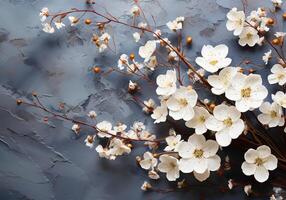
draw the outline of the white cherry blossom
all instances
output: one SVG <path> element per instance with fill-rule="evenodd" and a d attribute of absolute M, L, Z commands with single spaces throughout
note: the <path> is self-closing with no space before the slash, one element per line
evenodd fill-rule
<path fill-rule="evenodd" d="M 245 27 L 242 32 L 239 36 L 239 41 L 238 41 L 241 46 L 245 46 L 247 45 L 251 47 L 252 47 L 256 44 L 257 44 L 260 38 L 259 37 L 258 32 L 257 30 L 253 28 L 248 26 L 249 27 Z"/>
<path fill-rule="evenodd" d="M 140 33 L 136 32 L 134 32 L 133 35 L 133 37 L 136 43 L 139 42 L 140 38 L 141 38 Z"/>
<path fill-rule="evenodd" d="M 244 27 L 245 19 L 245 15 L 243 11 L 237 11 L 237 8 L 232 8 L 227 14 L 227 16 L 228 20 L 226 24 L 227 30 L 231 31 L 235 31 L 232 33 L 236 36 L 240 35 Z"/>
<path fill-rule="evenodd" d="M 228 51 L 228 47 L 224 44 L 221 44 L 214 47 L 210 45 L 204 45 L 201 51 L 201 53 L 202 57 L 197 57 L 195 61 L 196 61 L 196 63 L 207 71 L 213 73 L 218 71 L 220 69 L 229 66 L 232 60 L 229 58 L 227 58 Z"/>
<path fill-rule="evenodd" d="M 134 16 L 139 16 L 140 14 L 140 9 L 137 5 L 133 5 L 131 9 L 130 10 L 130 14 Z"/>
<path fill-rule="evenodd" d="M 57 29 L 60 29 L 66 26 L 65 25 L 63 22 L 59 21 L 55 22 L 54 23 Z"/>
<path fill-rule="evenodd" d="M 91 110 L 92 111 L 89 111 L 88 115 L 87 113 L 88 117 L 89 117 L 93 119 L 95 119 L 97 117 L 97 113 L 95 111 Z"/>
<path fill-rule="evenodd" d="M 42 26 L 43 24 L 43 29 L 42 30 L 47 33 L 54 33 L 55 31 L 54 27 L 53 27 L 48 23 L 43 23 Z"/>
<path fill-rule="evenodd" d="M 189 173 L 194 171 L 195 172 L 201 174 L 205 173 L 207 171 L 215 171 L 219 169 L 221 160 L 219 156 L 217 155 L 216 154 L 219 148 L 219 147 L 216 141 L 212 140 L 206 140 L 204 136 L 202 135 L 193 134 L 193 135 L 189 137 L 188 142 L 183 142 L 179 145 L 178 150 L 179 155 L 181 158 L 179 162 L 179 169 L 184 173 Z"/>
<path fill-rule="evenodd" d="M 110 150 L 109 148 L 109 153 L 114 156 L 117 156 L 125 154 L 123 153 L 129 154 L 131 152 L 131 148 L 127 145 L 125 143 L 124 144 L 122 140 L 117 138 L 113 138 L 110 142 L 109 146 Z"/>
<path fill-rule="evenodd" d="M 138 27 L 141 28 L 145 29 L 147 27 L 147 23 L 143 22 L 139 22 L 141 23 L 138 23 Z"/>
<path fill-rule="evenodd" d="M 215 135 L 218 144 L 224 147 L 230 145 L 232 139 L 236 139 L 237 138 L 241 135 L 245 128 L 243 120 L 240 119 L 241 115 L 241 113 L 233 106 L 228 106 L 224 104 L 219 104 L 221 105 L 216 106 L 213 111 L 213 116 L 209 117 L 206 121 L 206 127 L 211 130 L 216 131 L 217 131 Z"/>
<path fill-rule="evenodd" d="M 194 116 L 191 120 L 186 122 L 185 125 L 190 128 L 195 128 L 195 133 L 200 135 L 206 132 L 207 130 L 205 123 L 207 119 L 211 116 L 210 114 L 205 108 L 196 106 L 195 108 L 194 106 L 194 112 L 195 112 Z"/>
<path fill-rule="evenodd" d="M 283 126 L 284 124 L 284 119 L 282 107 L 276 103 L 275 102 L 271 104 L 268 102 L 264 102 L 259 108 L 259 109 L 262 113 L 263 114 L 259 114 L 257 118 L 262 124 L 267 125 L 270 127 Z"/>
<path fill-rule="evenodd" d="M 279 91 L 277 92 L 275 93 L 277 94 L 272 94 L 272 98 L 275 103 L 276 101 L 276 103 L 284 108 L 286 108 L 286 93 L 281 92 L 283 91 Z"/>
<path fill-rule="evenodd" d="M 118 62 L 118 67 L 121 71 L 122 70 L 126 67 L 124 66 L 129 66 L 128 58 L 129 60 L 129 58 L 126 54 L 122 54 L 119 59 Z"/>
<path fill-rule="evenodd" d="M 224 93 L 230 86 L 234 77 L 237 73 L 237 68 L 233 67 L 226 67 L 220 71 L 218 75 L 212 75 L 208 76 L 208 81 L 212 88 L 211 90 L 213 94 L 220 95 Z"/>
<path fill-rule="evenodd" d="M 154 119 L 155 119 L 154 123 L 156 123 L 165 122 L 167 118 L 168 112 L 168 110 L 166 104 L 161 104 L 160 106 L 156 107 L 153 111 L 152 115 L 150 116 Z"/>
<path fill-rule="evenodd" d="M 47 18 L 49 15 L 49 9 L 47 7 L 43 7 L 45 8 L 42 8 L 39 14 L 40 18 L 41 16 L 41 21 L 44 22 Z"/>
<path fill-rule="evenodd" d="M 280 8 L 282 5 L 283 1 L 281 0 L 271 0 L 274 6 Z"/>
<path fill-rule="evenodd" d="M 252 109 L 258 108 L 266 97 L 268 93 L 268 91 L 265 86 L 262 85 L 262 79 L 260 75 L 255 74 L 245 75 L 241 73 L 237 73 L 235 77 L 233 78 L 231 86 L 226 90 L 225 94 L 228 99 L 235 101 L 235 105 L 237 109 L 241 112 L 245 112 Z"/>
<path fill-rule="evenodd" d="M 177 79 L 176 72 L 175 70 L 169 70 L 165 73 L 167 74 L 162 74 L 157 77 L 156 82 L 158 86 L 156 90 L 156 93 L 159 95 L 168 96 L 174 93 L 175 93 L 176 89 L 176 83 Z"/>
<path fill-rule="evenodd" d="M 271 154 L 271 150 L 268 146 L 264 145 L 260 146 L 255 150 L 253 149 L 250 149 L 246 152 L 244 156 L 245 160 L 242 165 L 241 167 L 244 174 L 248 176 L 254 175 L 255 179 L 259 182 L 264 182 L 268 179 L 269 175 L 269 171 L 267 170 L 273 170 L 277 168 L 277 164 L 278 162 L 277 158 L 273 155 Z"/>
<path fill-rule="evenodd" d="M 179 163 L 178 159 L 172 156 L 166 155 L 162 155 L 159 157 L 160 163 L 158 165 L 158 170 L 161 172 L 166 173 L 166 176 L 169 181 L 175 181 L 180 176 L 178 163 Z"/>
<path fill-rule="evenodd" d="M 169 110 L 169 114 L 173 119 L 177 120 L 182 119 L 186 121 L 191 120 L 194 116 L 194 112 L 193 108 L 196 104 L 197 102 L 198 96 L 195 90 L 190 87 L 187 87 L 181 86 L 167 101 L 166 103 Z"/>
<path fill-rule="evenodd" d="M 165 151 L 177 151 L 178 147 L 181 142 L 181 135 L 172 135 L 167 137 L 166 138 L 167 145 L 164 150 Z"/>
<path fill-rule="evenodd" d="M 272 74 L 268 75 L 268 80 L 270 84 L 274 84 L 278 83 L 280 85 L 284 85 L 286 82 L 286 67 L 285 69 L 282 65 L 278 64 L 275 64 L 271 69 Z"/>
<path fill-rule="evenodd" d="M 145 45 L 140 47 L 139 50 L 139 54 L 144 60 L 145 58 L 144 62 L 148 62 L 153 53 L 155 52 L 156 48 L 156 41 L 154 40 L 149 40 Z"/>
<path fill-rule="evenodd" d="M 264 60 L 265 65 L 267 65 L 269 60 L 270 60 L 272 56 L 271 57 L 272 51 L 272 50 L 267 51 L 269 52 L 264 53 L 263 57 L 262 58 L 263 62 Z"/>
<path fill-rule="evenodd" d="M 74 26 L 78 24 L 79 20 L 79 19 L 73 16 L 69 16 L 68 18 L 71 24 L 71 26 Z"/>
<path fill-rule="evenodd" d="M 146 152 L 143 154 L 143 158 L 139 163 L 142 168 L 147 170 L 152 169 L 157 166 L 158 160 L 154 157 L 152 153 L 148 152 Z"/>
<path fill-rule="evenodd" d="M 77 124 L 73 124 L 72 128 L 71 128 L 74 132 L 78 134 L 80 130 L 80 126 Z"/>
<path fill-rule="evenodd" d="M 104 137 L 109 138 L 112 136 L 107 133 L 114 134 L 116 133 L 114 132 L 116 131 L 112 130 L 112 124 L 110 122 L 106 121 L 101 121 L 103 122 L 99 122 L 96 126 L 99 130 L 97 134 L 99 137 L 104 138 Z"/>
<path fill-rule="evenodd" d="M 169 29 L 173 31 L 181 30 L 183 27 L 184 17 L 177 17 L 175 20 L 171 21 L 170 21 L 166 24 Z"/>

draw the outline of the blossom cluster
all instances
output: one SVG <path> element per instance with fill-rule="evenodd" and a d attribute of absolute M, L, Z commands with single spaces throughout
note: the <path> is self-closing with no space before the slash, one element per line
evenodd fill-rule
<path fill-rule="evenodd" d="M 195 58 L 196 68 L 191 65 L 181 50 L 180 44 L 172 43 L 164 34 L 163 30 L 154 29 L 145 21 L 140 18 L 143 12 L 140 6 L 134 4 L 128 13 L 133 20 L 133 24 L 129 26 L 137 31 L 131 33 L 135 43 L 141 43 L 138 49 L 139 58 L 132 54 L 122 53 L 119 57 L 115 71 L 129 75 L 135 75 L 153 83 L 148 75 L 159 68 L 159 51 L 164 50 L 167 55 L 167 60 L 171 67 L 158 74 L 154 83 L 156 87 L 155 93 L 158 97 L 158 104 L 152 99 L 139 101 L 135 93 L 140 87 L 135 81 L 129 80 L 128 91 L 137 103 L 143 106 L 143 111 L 151 116 L 155 124 L 170 121 L 182 121 L 190 131 L 186 133 L 177 133 L 173 129 L 164 139 L 159 139 L 148 131 L 144 123 L 137 121 L 129 128 L 125 123 L 119 123 L 114 126 L 110 121 L 102 121 L 93 126 L 96 130 L 96 134 L 87 136 L 85 142 L 88 147 L 96 150 L 100 157 L 113 160 L 122 155 L 129 154 L 134 146 L 133 141 L 142 142 L 149 148 L 142 155 L 135 157 L 142 169 L 147 170 L 149 179 L 160 179 L 162 172 L 169 181 L 177 181 L 182 173 L 187 174 L 192 173 L 198 181 L 205 181 L 213 171 L 221 170 L 223 161 L 219 151 L 224 151 L 224 147 L 230 146 L 234 140 L 244 139 L 250 140 L 247 134 L 253 130 L 249 126 L 250 121 L 246 118 L 246 114 L 258 110 L 257 121 L 266 128 L 283 127 L 286 133 L 285 123 L 286 93 L 282 90 L 272 94 L 266 89 L 265 82 L 285 87 L 286 81 L 286 65 L 283 57 L 278 53 L 279 60 L 271 68 L 267 80 L 263 80 L 260 74 L 250 71 L 246 74 L 241 65 L 235 65 L 229 55 L 229 48 L 226 44 L 210 45 L 204 45 L 201 50 L 201 55 Z M 226 28 L 239 38 L 238 43 L 243 46 L 265 45 L 267 38 L 266 34 L 273 24 L 272 18 L 268 17 L 266 9 L 262 8 L 253 11 L 247 16 L 244 11 L 233 8 L 227 13 Z M 239 164 L 245 176 L 253 176 L 259 182 L 265 182 L 269 177 L 269 171 L 275 170 L 278 166 L 277 152 L 273 151 L 270 144 L 259 144 L 245 151 L 243 162 Z M 98 27 L 98 33 L 93 33 L 92 40 L 101 53 L 108 48 L 111 37 L 105 30 L 105 23 Z M 184 27 L 185 17 L 180 16 L 166 23 L 167 30 L 174 34 L 181 36 L 181 31 Z M 40 13 L 41 20 L 43 24 L 43 31 L 54 34 L 55 30 L 50 23 L 46 22 L 49 16 L 58 17 L 50 14 L 48 8 L 43 8 Z M 62 15 L 54 24 L 58 30 L 66 25 L 62 22 L 66 16 L 69 20 L 71 26 L 75 26 L 81 22 L 79 18 L 69 15 Z M 196 80 L 201 82 L 215 96 L 211 99 L 201 99 L 200 94 L 195 85 Z M 189 80 L 182 80 L 182 73 L 179 61 L 184 62 L 190 69 L 186 74 Z M 263 62 L 267 65 L 272 57 L 272 50 L 268 50 L 262 57 Z M 279 45 L 283 44 L 285 33 L 276 31 L 275 36 Z M 81 130 L 81 124 L 75 123 L 71 128 L 77 135 Z M 282 4 L 282 0 L 272 0 L 273 5 L 278 9 Z M 148 190 L 152 188 L 150 183 L 144 182 L 141 190 Z M 87 115 L 93 119 L 97 119 L 96 111 L 91 111 Z M 244 190 L 247 195 L 251 193 L 251 185 L 245 185 Z M 152 33 L 152 38 L 145 41 L 143 37 L 147 33 Z M 123 24 L 119 20 L 113 18 L 108 21 Z M 230 190 L 233 186 L 233 180 L 229 180 L 228 185 Z M 184 181 L 178 181 L 178 187 L 183 187 Z M 188 36 L 187 45 L 191 44 L 192 39 Z M 268 96 L 272 98 L 272 102 L 266 101 Z M 95 148 L 96 139 L 100 141 Z M 92 22 L 84 20 L 87 25 Z"/>

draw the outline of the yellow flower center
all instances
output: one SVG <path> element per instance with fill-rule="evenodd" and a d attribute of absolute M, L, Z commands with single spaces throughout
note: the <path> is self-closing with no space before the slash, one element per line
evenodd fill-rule
<path fill-rule="evenodd" d="M 277 78 L 280 80 L 284 78 L 286 76 L 283 74 L 279 74 Z"/>
<path fill-rule="evenodd" d="M 199 149 L 195 149 L 194 153 L 193 153 L 196 158 L 201 158 L 202 157 L 204 152 L 202 151 L 204 150 Z"/>
<path fill-rule="evenodd" d="M 230 127 L 233 123 L 231 118 L 228 118 L 223 121 L 223 122 L 226 126 Z"/>
<path fill-rule="evenodd" d="M 199 119 L 200 122 L 204 123 L 206 120 L 204 116 L 200 116 Z"/>
<path fill-rule="evenodd" d="M 277 117 L 277 112 L 273 111 L 272 110 L 270 114 L 271 118 L 273 118 Z"/>
<path fill-rule="evenodd" d="M 187 106 L 188 105 L 188 101 L 184 98 L 180 98 L 182 99 L 179 99 L 179 103 L 183 106 Z"/>
<path fill-rule="evenodd" d="M 244 97 L 250 97 L 251 93 L 251 88 L 245 88 L 247 89 L 242 89 L 241 92 L 241 96 Z"/>
<path fill-rule="evenodd" d="M 256 158 L 255 163 L 257 166 L 261 166 L 264 162 L 261 158 Z"/>
<path fill-rule="evenodd" d="M 218 60 L 213 60 L 208 63 L 214 66 L 218 63 Z"/>
<path fill-rule="evenodd" d="M 247 33 L 246 35 L 247 39 L 251 39 L 253 35 L 251 33 Z"/>

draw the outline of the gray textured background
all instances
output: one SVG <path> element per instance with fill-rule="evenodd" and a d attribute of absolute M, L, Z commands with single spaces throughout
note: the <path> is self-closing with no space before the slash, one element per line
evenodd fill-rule
<path fill-rule="evenodd" d="M 138 46 L 131 39 L 132 31 L 121 26 L 113 27 L 117 48 L 117 56 L 110 52 L 99 54 L 89 39 L 92 32 L 91 28 L 72 29 L 68 28 L 51 35 L 42 32 L 38 15 L 41 8 L 47 6 L 52 12 L 74 7 L 79 8 L 85 8 L 84 0 L 0 0 L 0 6 L 0 184 L 0 200 L 15 200 L 22 199 L 47 200 L 51 199 L 64 200 L 70 200 L 157 199 L 196 199 L 201 192 L 208 194 L 206 199 L 242 199 L 246 198 L 241 188 L 225 195 L 220 194 L 211 187 L 204 189 L 164 194 L 154 193 L 141 193 L 140 186 L 147 178 L 146 173 L 140 170 L 136 165 L 134 159 L 143 149 L 135 150 L 131 156 L 123 157 L 111 162 L 99 158 L 96 152 L 86 147 L 83 142 L 86 136 L 92 130 L 84 130 L 80 136 L 75 136 L 71 129 L 71 123 L 53 119 L 49 126 L 41 121 L 45 114 L 34 109 L 15 106 L 15 99 L 20 97 L 30 101 L 32 90 L 46 96 L 42 101 L 50 108 L 56 110 L 58 102 L 65 102 L 69 108 L 74 108 L 67 114 L 83 119 L 89 110 L 97 110 L 99 120 L 107 119 L 113 122 L 122 121 L 130 124 L 135 120 L 144 120 L 150 130 L 164 134 L 165 127 L 161 125 L 154 127 L 152 120 L 141 112 L 139 107 L 125 94 L 129 79 L 118 74 L 113 74 L 106 77 L 101 77 L 90 72 L 90 68 L 96 64 L 104 68 L 115 65 L 120 54 L 124 53 L 137 52 Z M 186 50 L 187 56 L 193 60 L 199 54 L 203 44 L 213 44 L 226 43 L 230 48 L 230 56 L 233 60 L 232 64 L 238 64 L 243 58 L 250 58 L 258 64 L 262 64 L 261 57 L 269 47 L 241 48 L 232 34 L 225 29 L 225 16 L 229 8 L 236 6 L 241 9 L 241 0 L 158 0 L 154 1 L 144 0 L 142 4 L 143 8 L 155 16 L 157 26 L 161 27 L 168 21 L 180 15 L 186 16 L 184 33 L 192 36 L 194 40 L 192 47 Z M 128 20 L 127 14 L 132 4 L 132 0 L 96 0 L 97 4 L 106 7 L 114 16 L 118 16 L 123 20 Z M 249 0 L 248 12 L 260 6 L 271 6 L 270 0 Z M 147 86 L 142 90 L 146 92 L 143 98 L 155 97 L 153 88 Z M 154 185 L 161 187 L 169 187 L 163 176 L 162 180 Z M 270 67 L 256 68 L 262 74 L 268 73 Z M 283 24 L 279 21 L 279 29 L 283 30 Z"/>

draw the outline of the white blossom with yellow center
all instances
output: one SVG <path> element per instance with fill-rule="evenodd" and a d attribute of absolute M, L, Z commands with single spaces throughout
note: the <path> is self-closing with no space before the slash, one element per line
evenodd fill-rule
<path fill-rule="evenodd" d="M 210 45 L 204 45 L 201 52 L 202 57 L 197 57 L 195 61 L 196 61 L 196 63 L 207 71 L 213 73 L 217 71 L 222 68 L 229 66 L 232 60 L 232 59 L 226 57 L 228 53 L 228 48 L 225 44 L 221 44 L 214 47 Z"/>
<path fill-rule="evenodd" d="M 268 146 L 264 145 L 260 146 L 255 150 L 253 149 L 250 149 L 246 152 L 244 156 L 245 160 L 242 165 L 241 167 L 244 174 L 248 176 L 254 175 L 255 179 L 259 182 L 264 182 L 268 179 L 269 175 L 269 171 L 267 170 L 273 170 L 277 168 L 278 161 L 276 157 L 275 156 L 271 154 L 271 150 Z"/>
<path fill-rule="evenodd" d="M 235 105 L 237 109 L 241 112 L 245 112 L 259 107 L 268 94 L 268 91 L 265 86 L 262 85 L 262 79 L 260 75 L 255 74 L 245 75 L 241 73 L 237 73 L 235 77 L 233 79 L 230 87 L 226 90 L 225 95 L 228 99 L 235 101 Z"/>
<path fill-rule="evenodd" d="M 240 119 L 241 113 L 233 106 L 228 106 L 224 104 L 220 105 L 216 106 L 213 111 L 213 116 L 209 117 L 207 121 L 206 122 L 206 127 L 211 130 L 216 131 L 217 131 L 215 135 L 217 143 L 222 146 L 229 146 L 232 140 L 238 138 L 241 133 L 243 132 L 244 128 L 244 124 L 243 120 Z"/>
<path fill-rule="evenodd" d="M 169 110 L 169 114 L 173 119 L 178 120 L 182 119 L 186 121 L 187 121 L 191 120 L 194 116 L 194 106 L 196 105 L 198 96 L 195 90 L 190 87 L 187 87 L 181 86 L 167 101 L 166 103 Z"/>

